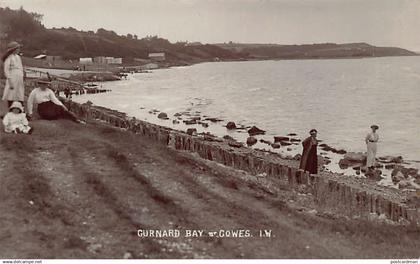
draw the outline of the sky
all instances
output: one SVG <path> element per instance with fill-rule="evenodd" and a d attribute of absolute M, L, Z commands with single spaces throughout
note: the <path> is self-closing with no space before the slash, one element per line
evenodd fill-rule
<path fill-rule="evenodd" d="M 205 43 L 221 43 L 225 42 L 297 44 L 324 43 L 328 42 L 341 43 L 366 42 L 378 46 L 396 46 L 420 52 L 420 0 L 0 0 L 0 7 L 9 7 L 16 10 L 22 6 L 25 10 L 44 14 L 43 23 L 46 27 L 72 27 L 83 30 L 95 30 L 102 28 L 113 30 L 119 34 L 137 34 L 140 38 L 148 35 L 157 35 L 173 42 L 180 41 L 199 41 Z"/>

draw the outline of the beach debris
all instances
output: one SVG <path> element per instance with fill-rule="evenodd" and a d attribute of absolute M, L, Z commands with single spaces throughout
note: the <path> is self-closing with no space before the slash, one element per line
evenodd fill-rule
<path fill-rule="evenodd" d="M 290 140 L 289 137 L 281 136 L 274 136 L 274 142 L 277 143 L 284 141 L 288 141 Z"/>
<path fill-rule="evenodd" d="M 177 120 L 173 120 L 172 123 L 175 124 L 179 124 L 181 122 Z"/>
<path fill-rule="evenodd" d="M 222 137 L 224 138 L 222 139 L 229 140 L 234 140 L 234 138 L 228 135 L 226 135 Z"/>
<path fill-rule="evenodd" d="M 384 157 L 379 157 L 378 160 L 382 163 L 402 163 L 403 161 L 403 157 L 401 156 L 382 156 Z"/>
<path fill-rule="evenodd" d="M 369 178 L 370 179 L 378 181 L 382 179 L 381 174 L 382 176 L 382 171 L 377 169 L 374 170 L 368 169 L 365 174 L 365 176 Z"/>
<path fill-rule="evenodd" d="M 195 128 L 188 128 L 186 132 L 188 135 L 193 135 L 197 133 L 197 129 Z"/>
<path fill-rule="evenodd" d="M 295 133 L 291 133 L 287 134 L 287 136 L 297 136 L 297 134 Z"/>
<path fill-rule="evenodd" d="M 235 141 L 229 141 L 228 144 L 229 146 L 237 148 L 243 147 L 243 144 L 239 142 Z"/>
<path fill-rule="evenodd" d="M 167 114 L 163 112 L 162 112 L 160 113 L 159 113 L 157 117 L 160 119 L 165 119 L 165 120 L 169 119 Z"/>
<path fill-rule="evenodd" d="M 327 165 L 331 163 L 331 159 L 328 157 L 322 157 L 323 163 L 323 164 Z"/>
<path fill-rule="evenodd" d="M 223 141 L 219 138 L 215 136 L 210 133 L 202 133 L 203 137 L 203 139 L 207 141 L 212 141 L 221 142 Z"/>
<path fill-rule="evenodd" d="M 209 121 L 214 123 L 223 121 L 224 120 L 217 118 L 213 118 L 209 117 L 204 119 L 205 121 Z"/>
<path fill-rule="evenodd" d="M 292 145 L 292 143 L 284 141 L 279 141 L 281 142 L 277 142 L 282 146 L 288 146 Z"/>
<path fill-rule="evenodd" d="M 191 120 L 186 120 L 182 121 L 187 125 L 190 125 L 197 124 L 197 121 L 195 120 L 189 119 Z"/>
<path fill-rule="evenodd" d="M 337 149 L 328 145 L 324 143 L 319 145 L 321 149 L 325 151 L 329 151 L 337 154 L 341 154 L 342 155 L 347 153 L 348 152 L 342 149 Z"/>
<path fill-rule="evenodd" d="M 256 144 L 257 143 L 257 139 L 255 137 L 249 136 L 251 137 L 248 137 L 246 142 L 248 146 L 251 146 Z"/>
<path fill-rule="evenodd" d="M 200 116 L 193 116 L 189 118 L 191 119 L 190 120 L 198 121 L 202 119 L 201 118 Z"/>
<path fill-rule="evenodd" d="M 150 114 L 156 114 L 160 112 L 160 111 L 156 109 L 153 109 L 147 112 Z"/>
<path fill-rule="evenodd" d="M 231 121 L 227 123 L 226 127 L 228 130 L 232 130 L 237 128 L 236 124 L 234 124 L 236 123 Z"/>
<path fill-rule="evenodd" d="M 264 139 L 260 139 L 260 142 L 268 145 L 272 145 L 273 143 L 270 141 Z"/>
<path fill-rule="evenodd" d="M 209 124 L 207 123 L 201 122 L 201 124 L 204 128 L 208 128 L 209 126 Z"/>
<path fill-rule="evenodd" d="M 391 174 L 391 175 L 395 175 L 399 172 L 401 172 L 402 176 L 403 174 L 405 178 L 408 178 L 409 176 L 416 177 L 418 172 L 418 169 L 412 168 L 406 168 L 400 165 L 395 165 L 395 166 Z"/>
<path fill-rule="evenodd" d="M 397 170 L 393 170 L 391 174 L 391 178 L 394 184 L 395 184 L 405 179 L 405 177 L 404 175 L 401 171 Z"/>
<path fill-rule="evenodd" d="M 359 152 L 358 153 L 354 152 L 349 152 L 344 155 L 343 159 L 340 159 L 339 164 L 340 168 L 342 169 L 346 169 L 346 168 L 355 166 L 362 165 L 366 162 L 366 154 Z"/>
<path fill-rule="evenodd" d="M 412 180 L 404 179 L 405 180 L 401 180 L 398 184 L 399 189 L 409 189 L 420 190 L 420 185 L 413 181 Z"/>
<path fill-rule="evenodd" d="M 396 164 L 387 164 L 383 167 L 385 167 L 385 169 L 394 169 L 396 166 Z"/>
<path fill-rule="evenodd" d="M 270 145 L 273 147 L 271 148 L 278 149 L 282 146 L 278 143 L 274 143 Z"/>
<path fill-rule="evenodd" d="M 375 168 L 380 168 L 380 169 L 384 168 L 384 165 L 381 164 L 377 162 L 375 162 L 374 165 Z"/>
<path fill-rule="evenodd" d="M 264 135 L 265 133 L 265 131 L 255 126 L 253 126 L 247 131 L 250 136 L 260 135 Z"/>

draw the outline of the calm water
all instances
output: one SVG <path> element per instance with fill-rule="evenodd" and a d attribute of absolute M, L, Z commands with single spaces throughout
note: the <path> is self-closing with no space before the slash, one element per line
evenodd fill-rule
<path fill-rule="evenodd" d="M 384 58 L 326 60 L 300 60 L 206 63 L 185 67 L 157 70 L 151 73 L 130 75 L 128 80 L 102 84 L 107 88 L 112 89 L 112 93 L 78 96 L 75 100 L 81 102 L 89 100 L 96 104 L 123 111 L 141 119 L 184 129 L 183 125 L 172 125 L 172 121 L 161 121 L 147 112 L 151 109 L 156 109 L 166 112 L 171 117 L 176 112 L 188 110 L 212 117 L 218 117 L 245 125 L 255 125 L 269 132 L 265 137 L 272 140 L 272 135 L 285 135 L 294 131 L 302 139 L 312 127 L 319 130 L 319 138 L 329 145 L 351 151 L 365 151 L 364 137 L 369 131 L 370 124 L 379 124 L 380 141 L 378 155 L 401 155 L 407 160 L 420 160 L 419 136 L 420 132 L 420 57 L 390 57 Z M 226 135 L 225 123 L 205 129 L 199 126 L 199 131 L 210 131 L 219 135 Z M 246 138 L 246 134 L 235 133 L 234 136 L 242 140 Z M 291 154 L 301 151 L 299 146 L 295 146 Z M 412 166 L 420 166 L 414 162 Z"/>

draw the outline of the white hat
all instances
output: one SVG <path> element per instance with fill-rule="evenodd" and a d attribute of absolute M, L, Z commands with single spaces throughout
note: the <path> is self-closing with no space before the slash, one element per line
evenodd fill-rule
<path fill-rule="evenodd" d="M 21 112 L 21 113 L 25 111 L 24 110 L 22 104 L 18 101 L 14 101 L 11 106 L 10 105 L 9 111 L 11 111 L 15 108 L 19 109 Z"/>

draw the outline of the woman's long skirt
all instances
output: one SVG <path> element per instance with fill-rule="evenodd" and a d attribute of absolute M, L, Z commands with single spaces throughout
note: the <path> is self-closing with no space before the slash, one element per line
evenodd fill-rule
<path fill-rule="evenodd" d="M 50 101 L 47 102 L 44 102 L 40 104 L 38 104 L 38 112 L 39 116 L 43 119 L 49 120 L 64 119 L 68 119 L 75 122 L 79 122 L 76 116 L 70 112 L 66 110 L 61 106 L 54 103 Z"/>
<path fill-rule="evenodd" d="M 367 145 L 367 160 L 366 165 L 367 167 L 371 167 L 375 165 L 376 156 L 377 150 L 377 143 L 375 142 L 368 142 Z"/>
<path fill-rule="evenodd" d="M 312 174 L 317 174 L 318 172 L 318 168 L 317 155 L 316 146 L 314 146 L 309 150 L 304 150 L 302 154 L 301 160 L 299 168 Z"/>
<path fill-rule="evenodd" d="M 10 78 L 6 80 L 5 86 L 2 99 L 8 101 L 24 101 L 24 87 L 23 72 L 20 70 L 15 70 L 10 73 Z"/>

